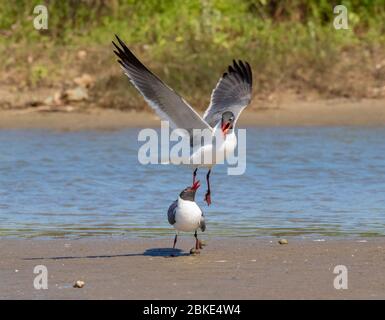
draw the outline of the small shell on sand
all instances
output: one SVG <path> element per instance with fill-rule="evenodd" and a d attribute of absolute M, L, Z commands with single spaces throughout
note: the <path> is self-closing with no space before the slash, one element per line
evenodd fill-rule
<path fill-rule="evenodd" d="M 83 288 L 85 284 L 85 282 L 80 280 L 77 280 L 73 286 L 75 288 Z"/>
<path fill-rule="evenodd" d="M 284 244 L 288 244 L 288 240 L 284 239 L 281 239 L 277 242 L 282 245 Z"/>

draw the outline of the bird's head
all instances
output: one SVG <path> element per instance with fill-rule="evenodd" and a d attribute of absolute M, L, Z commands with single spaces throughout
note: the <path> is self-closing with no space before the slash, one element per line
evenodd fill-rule
<path fill-rule="evenodd" d="M 231 111 L 227 111 L 222 114 L 221 123 L 221 129 L 224 135 L 226 135 L 227 134 L 229 130 L 233 129 L 233 127 L 235 119 L 234 115 Z"/>
<path fill-rule="evenodd" d="M 180 198 L 184 200 L 195 201 L 195 195 L 197 190 L 200 186 L 200 182 L 198 181 L 196 181 L 191 187 L 187 187 L 179 194 Z"/>

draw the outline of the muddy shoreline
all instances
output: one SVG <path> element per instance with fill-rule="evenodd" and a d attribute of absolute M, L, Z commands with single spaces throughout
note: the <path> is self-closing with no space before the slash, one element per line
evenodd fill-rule
<path fill-rule="evenodd" d="M 380 99 L 346 100 L 336 100 L 302 101 L 293 101 L 275 106 L 270 106 L 266 108 L 259 108 L 251 106 L 240 116 L 239 127 L 246 126 L 385 126 L 385 100 Z M 160 123 L 158 117 L 150 111 L 123 111 L 108 109 L 94 108 L 81 112 L 77 111 L 69 112 L 51 112 L 37 111 L 33 108 L 17 110 L 0 110 L 0 129 L 44 129 L 64 131 L 91 130 L 116 130 L 137 127 L 158 127 Z"/>
<path fill-rule="evenodd" d="M 72 240 L 2 239 L 0 246 L 0 253 L 2 257 L 0 261 L 0 299 L 385 299 L 385 293 L 385 242 L 385 238 L 339 239 L 327 239 L 323 241 L 316 241 L 309 239 L 288 238 L 289 243 L 285 245 L 278 244 L 277 239 L 259 238 L 244 238 L 210 239 L 200 255 L 192 256 L 188 253 L 193 243 L 193 237 L 184 235 L 178 244 L 179 250 L 176 257 L 170 257 L 172 238 L 150 239 L 86 239 Z M 34 275 L 33 270 L 36 265 L 45 265 L 48 270 L 48 290 L 35 290 L 33 284 Z M 335 289 L 333 284 L 336 276 L 333 272 L 336 265 L 345 265 L 348 271 L 348 289 Z M 76 280 L 81 280 L 85 282 L 84 288 L 72 288 Z"/>

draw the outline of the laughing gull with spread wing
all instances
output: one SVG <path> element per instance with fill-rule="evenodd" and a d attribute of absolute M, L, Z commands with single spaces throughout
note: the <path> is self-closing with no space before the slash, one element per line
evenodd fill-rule
<path fill-rule="evenodd" d="M 182 128 L 188 132 L 192 144 L 201 143 L 201 137 L 194 139 L 194 129 L 211 130 L 214 136 L 216 130 L 221 130 L 224 136 L 223 143 L 216 148 L 222 148 L 226 152 L 233 152 L 237 143 L 237 139 L 233 130 L 241 112 L 250 103 L 252 88 L 252 73 L 249 63 L 233 60 L 233 65 L 229 66 L 227 71 L 221 77 L 211 95 L 211 101 L 202 118 L 182 97 L 169 87 L 141 63 L 118 36 L 116 36 L 119 45 L 112 42 L 116 49 L 115 53 L 119 58 L 119 62 L 130 81 L 143 96 L 148 104 L 152 107 L 161 119 L 168 121 L 171 127 L 175 129 Z M 207 184 L 207 190 L 205 200 L 209 206 L 211 202 L 210 177 L 211 169 L 215 163 L 224 163 L 217 157 L 211 157 L 212 163 L 202 163 L 193 160 L 201 159 L 204 154 L 213 152 L 214 146 L 210 143 L 199 148 L 194 148 L 194 152 L 190 158 L 193 169 L 193 184 L 199 167 L 207 167 L 208 171 L 206 176 Z"/>
<path fill-rule="evenodd" d="M 177 200 L 174 201 L 170 206 L 168 210 L 168 220 L 171 225 L 175 228 L 176 234 L 174 239 L 173 248 L 175 248 L 178 236 L 178 231 L 189 232 L 194 232 L 194 236 L 196 240 L 195 248 L 190 251 L 192 253 L 199 253 L 199 249 L 202 249 L 202 244 L 200 240 L 198 240 L 197 234 L 197 230 L 199 227 L 203 233 L 206 228 L 205 220 L 202 211 L 195 201 L 195 196 L 197 189 L 201 186 L 198 180 L 192 186 L 184 189 L 180 194 Z"/>

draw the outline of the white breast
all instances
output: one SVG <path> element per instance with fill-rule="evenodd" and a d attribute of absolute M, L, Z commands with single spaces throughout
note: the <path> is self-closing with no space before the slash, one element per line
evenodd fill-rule
<path fill-rule="evenodd" d="M 233 130 L 232 131 L 232 132 L 226 135 L 226 137 L 224 145 L 225 150 L 225 154 L 233 153 L 237 145 L 237 139 L 235 134 Z"/>
<path fill-rule="evenodd" d="M 189 232 L 196 231 L 199 227 L 200 221 L 202 216 L 202 212 L 198 205 L 195 202 L 191 201 L 184 200 L 179 197 L 178 200 L 178 205 L 175 212 L 175 221 L 174 228 L 180 231 Z"/>
<path fill-rule="evenodd" d="M 224 164 L 228 154 L 232 154 L 236 148 L 237 142 L 236 133 L 232 132 L 227 134 L 223 140 L 223 136 L 218 136 L 217 143 L 217 151 L 213 146 L 213 144 L 208 144 L 203 146 L 191 155 L 190 160 L 190 164 L 194 167 L 206 167 L 211 169 L 215 164 Z"/>

